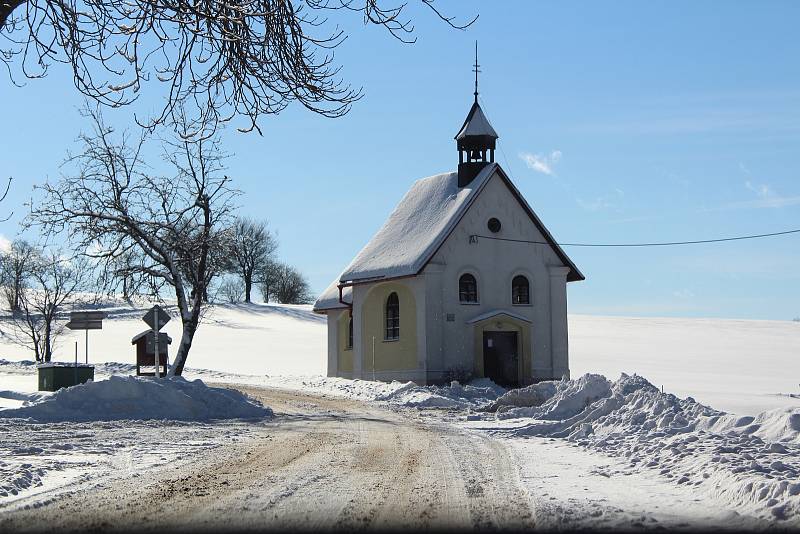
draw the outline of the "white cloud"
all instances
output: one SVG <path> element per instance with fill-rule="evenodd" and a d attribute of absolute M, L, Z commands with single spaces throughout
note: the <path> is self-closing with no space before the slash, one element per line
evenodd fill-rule
<path fill-rule="evenodd" d="M 754 209 L 777 208 L 800 205 L 800 196 L 782 196 L 775 191 L 769 184 L 757 184 L 747 180 L 743 186 L 756 195 L 755 199 L 740 201 L 729 203 L 719 207 L 700 210 L 702 212 L 719 211 L 743 209 Z"/>
<path fill-rule="evenodd" d="M 547 175 L 555 175 L 554 168 L 557 163 L 562 159 L 562 152 L 559 150 L 554 150 L 547 154 L 534 154 L 526 152 L 519 153 L 519 158 L 524 161 L 528 168 Z"/>
<path fill-rule="evenodd" d="M 10 252 L 11 248 L 11 240 L 10 240 L 5 236 L 1 234 L 0 235 L 0 252 L 6 253 Z"/>
<path fill-rule="evenodd" d="M 732 204 L 731 206 L 745 208 L 778 208 L 795 205 L 800 205 L 800 196 L 781 196 L 767 184 L 755 184 L 748 180 L 745 183 L 745 187 L 756 195 L 757 199 L 749 201 L 740 202 Z"/>
<path fill-rule="evenodd" d="M 756 194 L 760 198 L 765 198 L 776 197 L 775 192 L 771 189 L 769 185 L 765 184 L 754 185 L 753 183 L 748 180 L 745 183 L 745 187 Z"/>

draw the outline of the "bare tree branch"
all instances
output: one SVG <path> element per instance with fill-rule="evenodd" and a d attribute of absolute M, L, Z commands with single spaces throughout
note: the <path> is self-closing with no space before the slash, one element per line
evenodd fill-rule
<path fill-rule="evenodd" d="M 340 11 L 361 13 L 365 25 L 384 26 L 393 37 L 408 43 L 415 41 L 413 23 L 405 15 L 406 3 L 389 6 L 377 0 L 0 0 L 0 38 L 5 38 L 6 46 L 0 49 L 0 61 L 5 64 L 14 83 L 11 66 L 18 65 L 24 77 L 31 79 L 45 76 L 53 63 L 66 63 L 72 70 L 74 85 L 82 94 L 112 108 L 136 101 L 146 86 L 161 85 L 167 92 L 164 107 L 152 117 L 138 119 L 149 128 L 176 119 L 180 109 L 192 109 L 193 121 L 208 126 L 240 117 L 246 120 L 242 131 L 260 130 L 258 120 L 262 115 L 279 113 L 293 101 L 323 116 L 336 117 L 344 115 L 363 93 L 342 81 L 333 51 L 348 37 L 342 28 L 328 20 L 327 15 Z M 452 28 L 463 29 L 475 22 L 477 16 L 462 24 L 438 9 L 433 0 L 420 0 L 420 4 Z"/>
<path fill-rule="evenodd" d="M 168 177 L 153 174 L 141 158 L 144 136 L 132 144 L 126 135 L 117 142 L 97 111 L 89 111 L 95 131 L 81 137 L 83 150 L 66 161 L 73 172 L 54 184 L 48 183 L 38 187 L 43 200 L 32 206 L 25 225 L 39 227 L 45 235 L 66 234 L 73 247 L 100 264 L 104 279 L 128 284 L 126 291 L 143 285 L 156 291 L 165 286 L 172 287 L 183 325 L 183 334 L 171 373 L 181 374 L 200 320 L 202 306 L 213 278 L 221 273 L 231 238 L 233 199 L 238 193 L 230 187 L 230 178 L 223 174 L 223 155 L 217 137 L 203 137 L 190 143 L 180 135 L 164 145 L 164 158 L 176 172 Z"/>

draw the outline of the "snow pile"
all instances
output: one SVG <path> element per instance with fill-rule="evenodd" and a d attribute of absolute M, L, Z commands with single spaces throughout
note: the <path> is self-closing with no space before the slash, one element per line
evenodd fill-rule
<path fill-rule="evenodd" d="M 200 380 L 189 381 L 180 377 L 157 379 L 128 376 L 112 376 L 107 380 L 87 383 L 60 390 L 37 402 L 25 404 L 19 408 L 0 410 L 0 418 L 30 418 L 36 421 L 101 421 L 131 419 L 161 419 L 191 421 L 203 421 L 215 419 L 250 418 L 270 416 L 272 411 L 237 391 L 207 386 Z"/>
<path fill-rule="evenodd" d="M 588 374 L 577 380 L 545 381 L 523 388 L 509 391 L 487 407 L 488 411 L 498 411 L 497 418 L 504 419 L 527 417 L 549 420 L 559 420 L 568 418 L 580 412 L 596 400 L 609 396 L 611 391 L 611 383 L 602 375 Z"/>
<path fill-rule="evenodd" d="M 695 487 L 743 508 L 753 514 L 772 519 L 790 519 L 800 522 L 800 408 L 782 408 L 763 413 L 756 417 L 739 417 L 715 410 L 697 402 L 690 397 L 683 399 L 661 391 L 642 377 L 625 375 L 613 383 L 598 375 L 587 374 L 577 380 L 544 383 L 531 392 L 511 396 L 504 406 L 498 398 L 498 419 L 523 418 L 518 426 L 500 431 L 513 436 L 535 436 L 562 437 L 607 454 L 626 458 L 632 469 L 654 469 L 678 484 Z M 532 406 L 516 407 L 525 398 L 530 399 Z M 552 396 L 543 399 L 552 390 Z"/>
<path fill-rule="evenodd" d="M 455 381 L 445 386 L 419 386 L 412 382 L 393 381 L 389 383 L 377 381 L 331 377 L 306 377 L 276 376 L 274 377 L 263 377 L 256 381 L 242 380 L 242 383 L 251 383 L 256 385 L 286 389 L 294 389 L 365 401 L 383 402 L 393 406 L 415 408 L 474 409 L 492 402 L 505 392 L 505 389 L 484 378 L 474 380 L 465 385 Z M 235 383 L 248 377 L 238 377 L 229 381 Z"/>
<path fill-rule="evenodd" d="M 493 401 L 506 391 L 487 378 L 475 380 L 464 386 L 457 381 L 452 381 L 448 386 L 419 386 L 411 382 L 403 384 L 389 392 L 375 397 L 376 401 L 384 401 L 397 406 L 418 408 L 422 409 L 427 408 L 461 409 L 479 407 Z M 399 384 L 397 381 L 392 384 Z"/>

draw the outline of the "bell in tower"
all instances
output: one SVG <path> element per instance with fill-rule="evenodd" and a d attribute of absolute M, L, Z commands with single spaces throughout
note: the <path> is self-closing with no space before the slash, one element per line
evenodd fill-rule
<path fill-rule="evenodd" d="M 477 42 L 476 45 L 476 58 L 474 67 L 475 77 L 475 83 L 474 102 L 462 127 L 455 137 L 459 153 L 458 180 L 459 187 L 463 187 L 469 184 L 485 166 L 494 161 L 494 153 L 496 146 L 496 141 L 499 137 L 484 114 L 478 102 L 478 81 L 479 65 L 477 59 Z"/>

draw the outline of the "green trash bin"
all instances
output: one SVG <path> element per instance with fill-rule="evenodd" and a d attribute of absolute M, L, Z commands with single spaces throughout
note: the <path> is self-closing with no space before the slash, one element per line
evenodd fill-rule
<path fill-rule="evenodd" d="M 94 366 L 83 364 L 73 364 L 61 362 L 50 362 L 38 366 L 38 387 L 39 391 L 55 391 L 63 387 L 68 387 L 84 383 L 94 379 Z"/>

